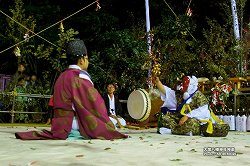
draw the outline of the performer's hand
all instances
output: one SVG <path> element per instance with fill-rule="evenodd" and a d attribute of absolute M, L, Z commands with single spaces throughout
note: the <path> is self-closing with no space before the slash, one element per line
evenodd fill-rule
<path fill-rule="evenodd" d="M 166 92 L 164 86 L 160 80 L 159 77 L 155 77 L 155 84 L 158 89 L 162 94 L 166 95 Z"/>
<path fill-rule="evenodd" d="M 179 124 L 179 125 L 183 125 L 188 119 L 188 116 L 184 116 L 180 119 Z"/>
<path fill-rule="evenodd" d="M 157 82 L 159 82 L 159 78 L 155 76 L 152 76 L 151 79 L 153 85 L 156 85 Z"/>
<path fill-rule="evenodd" d="M 155 77 L 155 83 L 158 83 L 160 81 L 159 77 Z"/>

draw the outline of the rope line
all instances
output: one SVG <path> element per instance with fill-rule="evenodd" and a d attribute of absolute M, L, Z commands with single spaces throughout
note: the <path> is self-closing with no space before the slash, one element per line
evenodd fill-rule
<path fill-rule="evenodd" d="M 51 44 L 56 47 L 60 47 L 56 45 L 46 39 L 32 31 L 32 30 L 29 29 L 25 26 L 19 22 L 12 18 L 1 10 L 0 11 L 1 13 L 5 15 L 5 16 L 9 18 L 15 22 L 19 25 L 22 26 L 22 27 L 30 32 L 31 32 L 40 38 Z M 28 38 L 24 40 L 30 39 Z"/>
<path fill-rule="evenodd" d="M 18 45 L 26 41 L 26 40 L 31 38 L 35 36 L 39 36 L 37 35 L 39 34 L 58 24 L 59 23 L 60 23 L 65 20 L 69 18 L 82 11 L 83 10 L 84 10 L 89 7 L 96 3 L 99 3 L 99 0 L 97 0 L 88 5 L 84 7 L 72 14 L 57 22 L 44 29 L 37 33 L 32 32 L 32 31 L 30 32 L 34 33 L 34 34 L 30 36 L 30 37 L 19 42 L 11 46 L 0 52 L 0 54 L 16 46 L 17 45 Z"/>
<path fill-rule="evenodd" d="M 169 8 L 176 18 L 177 19 L 179 19 L 175 12 L 174 12 L 168 3 L 164 0 L 163 0 L 164 2 Z M 185 29 L 196 42 L 197 40 L 196 39 L 186 27 Z"/>

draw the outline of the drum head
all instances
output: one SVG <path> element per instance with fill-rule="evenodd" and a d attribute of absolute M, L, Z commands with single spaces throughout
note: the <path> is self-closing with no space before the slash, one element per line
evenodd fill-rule
<path fill-rule="evenodd" d="M 147 119 L 149 117 L 151 108 L 151 101 L 150 99 L 147 91 L 143 89 L 139 89 L 134 91 L 129 95 L 127 103 L 127 107 L 129 115 L 134 119 L 138 120 L 139 121 L 143 121 Z"/>

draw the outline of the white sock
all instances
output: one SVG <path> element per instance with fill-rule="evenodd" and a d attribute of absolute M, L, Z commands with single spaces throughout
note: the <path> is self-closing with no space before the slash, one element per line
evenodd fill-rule
<path fill-rule="evenodd" d="M 160 134 L 171 134 L 171 129 L 163 127 L 162 126 L 159 130 Z"/>

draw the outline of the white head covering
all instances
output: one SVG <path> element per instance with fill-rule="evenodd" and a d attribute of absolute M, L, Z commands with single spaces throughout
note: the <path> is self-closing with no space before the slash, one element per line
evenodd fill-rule
<path fill-rule="evenodd" d="M 198 79 L 194 76 L 188 76 L 190 80 L 189 87 L 188 85 L 187 93 L 186 91 L 183 95 L 183 99 L 185 100 L 198 89 Z M 191 97 L 187 102 L 188 103 L 190 103 L 192 101 Z"/>
<path fill-rule="evenodd" d="M 198 79 L 194 76 L 188 76 L 190 80 L 189 86 L 187 92 L 190 94 L 194 93 L 198 88 Z"/>

